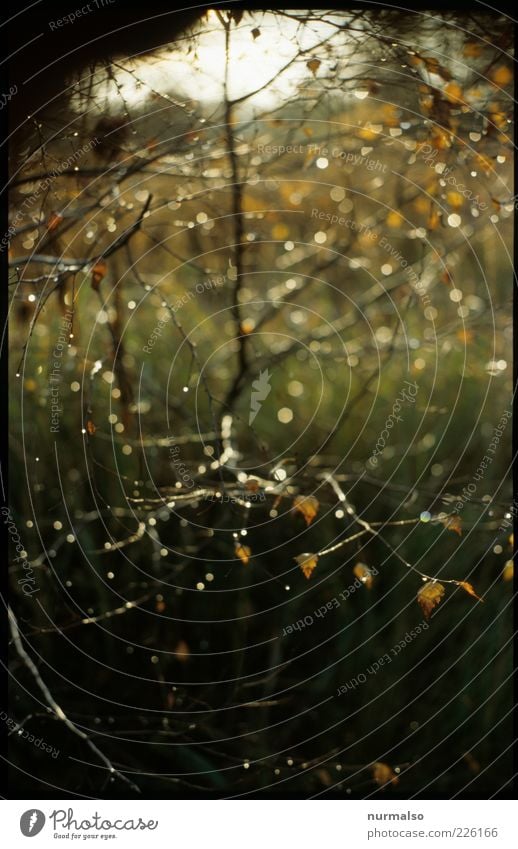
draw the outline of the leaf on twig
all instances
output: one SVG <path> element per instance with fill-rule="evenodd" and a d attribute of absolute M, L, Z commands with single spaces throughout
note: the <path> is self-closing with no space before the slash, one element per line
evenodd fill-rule
<path fill-rule="evenodd" d="M 499 86 L 504 86 L 510 83 L 513 78 L 513 74 L 509 67 L 502 65 L 493 70 L 490 76 L 493 83 Z"/>
<path fill-rule="evenodd" d="M 514 565 L 513 560 L 509 560 L 505 563 L 502 575 L 502 579 L 507 582 L 513 580 L 514 574 Z"/>
<path fill-rule="evenodd" d="M 368 566 L 362 563 L 357 563 L 353 569 L 353 574 L 365 585 L 367 589 L 371 589 L 373 582 L 373 578 L 372 573 Z"/>
<path fill-rule="evenodd" d="M 254 40 L 258 38 L 261 34 L 260 29 L 258 28 L 254 28 L 251 32 L 251 34 Z"/>
<path fill-rule="evenodd" d="M 59 213 L 52 212 L 48 219 L 47 226 L 47 231 L 51 232 L 58 228 L 62 221 L 64 220 L 62 215 L 58 214 Z"/>
<path fill-rule="evenodd" d="M 425 56 L 420 56 L 425 65 L 428 72 L 435 74 L 441 77 L 446 80 L 450 80 L 451 76 L 450 72 L 443 66 L 439 62 L 435 57 Z"/>
<path fill-rule="evenodd" d="M 444 93 L 448 101 L 452 103 L 457 103 L 462 102 L 463 98 L 462 97 L 463 92 L 461 86 L 456 82 L 452 81 L 447 84 L 444 89 Z"/>
<path fill-rule="evenodd" d="M 451 191 L 446 193 L 446 199 L 448 203 L 452 208 L 457 209 L 461 208 L 464 202 L 464 196 L 458 192 L 454 191 Z"/>
<path fill-rule="evenodd" d="M 102 280 L 105 276 L 107 272 L 107 264 L 102 259 L 93 266 L 92 271 L 92 279 L 91 283 L 92 287 L 95 291 L 99 291 L 99 286 Z"/>
<path fill-rule="evenodd" d="M 383 762 L 375 762 L 372 767 L 372 773 L 373 779 L 379 786 L 383 787 L 390 783 L 394 785 L 394 786 L 398 784 L 399 778 L 391 767 L 387 764 Z"/>
<path fill-rule="evenodd" d="M 249 562 L 250 557 L 252 553 L 250 547 L 237 543 L 235 547 L 235 554 L 241 561 L 246 566 Z"/>
<path fill-rule="evenodd" d="M 303 515 L 307 525 L 309 526 L 318 513 L 319 507 L 319 503 L 315 496 L 304 496 L 300 495 L 300 496 L 295 497 L 293 504 L 294 509 L 298 511 Z"/>
<path fill-rule="evenodd" d="M 229 18 L 233 20 L 236 26 L 239 25 L 240 21 L 242 20 L 243 14 L 243 10 L 237 9 L 236 10 L 232 10 L 229 14 Z"/>
<path fill-rule="evenodd" d="M 433 147 L 439 150 L 443 150 L 451 147 L 451 134 L 439 126 L 436 126 L 432 129 L 430 141 Z"/>
<path fill-rule="evenodd" d="M 386 218 L 386 224 L 390 227 L 394 228 L 398 228 L 402 225 L 404 220 L 402 215 L 393 209 L 391 212 L 389 212 Z"/>
<path fill-rule="evenodd" d="M 299 555 L 294 558 L 298 564 L 307 580 L 310 578 L 318 562 L 318 555 L 313 553 L 306 553 Z"/>
<path fill-rule="evenodd" d="M 461 516 L 455 515 L 453 516 L 447 516 L 440 519 L 445 528 L 456 533 L 460 536 L 462 536 L 462 521 Z"/>
<path fill-rule="evenodd" d="M 317 58 L 313 58 L 311 59 L 306 62 L 308 69 L 312 72 L 313 76 L 316 76 L 316 72 L 317 72 L 321 64 L 321 60 Z"/>
<path fill-rule="evenodd" d="M 96 431 L 96 427 L 93 421 L 91 420 L 87 420 L 86 425 L 86 429 L 88 434 L 90 435 L 94 435 Z"/>
<path fill-rule="evenodd" d="M 458 581 L 456 585 L 465 590 L 465 592 L 482 602 L 484 601 L 475 591 L 473 587 L 469 582 L 463 581 Z"/>
<path fill-rule="evenodd" d="M 431 211 L 427 221 L 427 229 L 432 231 L 437 229 L 440 223 L 441 219 L 440 213 L 437 209 L 433 208 Z"/>
<path fill-rule="evenodd" d="M 427 581 L 420 589 L 417 594 L 417 600 L 426 619 L 429 619 L 433 610 L 441 601 L 445 593 L 445 589 L 443 585 L 435 581 Z"/>

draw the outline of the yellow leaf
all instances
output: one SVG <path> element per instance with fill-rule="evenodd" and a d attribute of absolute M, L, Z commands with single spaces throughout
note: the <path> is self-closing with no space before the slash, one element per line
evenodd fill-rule
<path fill-rule="evenodd" d="M 456 516 L 448 516 L 440 520 L 443 525 L 447 529 L 456 533 L 460 536 L 462 536 L 462 520 L 459 516 L 455 515 Z"/>
<path fill-rule="evenodd" d="M 503 65 L 493 70 L 490 76 L 492 81 L 499 86 L 504 86 L 508 84 L 512 81 L 513 77 L 512 72 L 508 66 Z"/>
<path fill-rule="evenodd" d="M 316 58 L 312 58 L 306 63 L 309 70 L 312 72 L 313 76 L 316 76 L 316 73 L 321 64 L 320 60 Z"/>
<path fill-rule="evenodd" d="M 373 129 L 369 126 L 364 126 L 366 127 L 359 128 L 357 132 L 357 136 L 362 139 L 367 141 L 371 141 L 375 139 L 379 136 L 379 132 Z"/>
<path fill-rule="evenodd" d="M 451 191 L 446 193 L 446 198 L 449 205 L 455 209 L 459 208 L 463 205 L 464 201 L 463 197 L 459 192 Z"/>
<path fill-rule="evenodd" d="M 433 581 L 427 581 L 420 589 L 417 594 L 417 600 L 424 614 L 426 619 L 429 619 L 434 608 L 439 604 L 443 597 L 445 592 L 444 586 L 437 582 Z"/>
<path fill-rule="evenodd" d="M 305 553 L 300 555 L 299 555 L 294 558 L 300 567 L 306 579 L 310 578 L 318 562 L 318 555 L 311 553 Z"/>
<path fill-rule="evenodd" d="M 385 786 L 390 783 L 397 786 L 399 780 L 398 777 L 394 771 L 388 764 L 381 762 L 374 763 L 372 768 L 373 780 L 380 786 Z"/>
<path fill-rule="evenodd" d="M 319 507 L 319 503 L 315 496 L 297 496 L 294 500 L 293 505 L 294 509 L 298 511 L 303 515 L 307 525 L 309 526 L 318 513 Z"/>
<path fill-rule="evenodd" d="M 507 582 L 513 580 L 514 576 L 514 564 L 512 559 L 507 561 L 506 560 L 502 574 L 503 580 Z"/>
<path fill-rule="evenodd" d="M 501 111 L 495 110 L 496 111 L 491 111 L 488 117 L 489 122 L 497 128 L 501 130 L 509 129 L 508 118 L 507 113 Z"/>
<path fill-rule="evenodd" d="M 403 222 L 403 217 L 399 213 L 395 211 L 391 211 L 386 217 L 386 221 L 387 225 L 394 228 L 400 228 Z"/>
<path fill-rule="evenodd" d="M 276 240 L 286 240 L 290 232 L 288 227 L 283 223 L 276 223 L 272 228 L 272 237 Z"/>
<path fill-rule="evenodd" d="M 434 127 L 432 131 L 431 139 L 431 143 L 434 148 L 441 150 L 451 147 L 451 138 L 449 133 L 439 127 Z"/>
<path fill-rule="evenodd" d="M 252 553 L 250 547 L 238 543 L 235 547 L 235 554 L 241 561 L 246 566 L 249 562 L 250 557 Z"/>
<path fill-rule="evenodd" d="M 353 574 L 363 583 L 364 583 L 368 590 L 372 588 L 373 582 L 373 577 L 371 571 L 368 566 L 362 563 L 357 563 L 353 569 Z"/>
<path fill-rule="evenodd" d="M 470 595 L 482 602 L 484 602 L 482 598 L 478 596 L 473 587 L 469 582 L 460 581 L 456 584 L 463 589 Z"/>
<path fill-rule="evenodd" d="M 246 318 L 241 323 L 241 332 L 244 336 L 252 333 L 255 327 L 255 323 L 252 319 Z"/>
<path fill-rule="evenodd" d="M 381 119 L 384 125 L 388 127 L 399 127 L 400 122 L 399 113 L 397 107 L 392 104 L 384 104 L 381 108 Z"/>
<path fill-rule="evenodd" d="M 444 93 L 448 101 L 454 103 L 458 103 L 463 101 L 462 94 L 462 90 L 459 84 L 455 82 L 451 82 L 446 85 L 444 89 Z"/>
<path fill-rule="evenodd" d="M 435 230 L 439 226 L 441 218 L 440 213 L 437 209 L 433 208 L 431 211 L 427 221 L 427 229 L 431 231 Z"/>

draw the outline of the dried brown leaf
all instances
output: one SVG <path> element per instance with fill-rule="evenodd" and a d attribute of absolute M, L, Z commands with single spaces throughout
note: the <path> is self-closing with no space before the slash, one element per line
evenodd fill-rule
<path fill-rule="evenodd" d="M 107 263 L 101 260 L 94 265 L 92 269 L 92 279 L 91 283 L 92 287 L 95 291 L 98 291 L 100 283 L 105 276 L 107 272 Z"/>
<path fill-rule="evenodd" d="M 440 519 L 445 528 L 456 533 L 460 536 L 462 536 L 462 520 L 460 516 L 454 515 L 456 516 L 448 516 L 444 518 Z"/>
<path fill-rule="evenodd" d="M 512 581 L 514 576 L 514 563 L 512 559 L 506 561 L 502 574 L 503 581 Z"/>
<path fill-rule="evenodd" d="M 250 547 L 244 545 L 240 544 L 236 544 L 235 551 L 236 556 L 239 558 L 244 565 L 248 565 L 250 557 L 252 553 Z"/>
<path fill-rule="evenodd" d="M 387 764 L 383 762 L 377 762 L 373 764 L 372 770 L 373 780 L 380 786 L 385 786 L 390 783 L 397 786 L 399 780 L 398 777 L 392 768 Z"/>
<path fill-rule="evenodd" d="M 462 581 L 457 582 L 457 586 L 465 590 L 465 592 L 482 602 L 483 600 L 475 591 L 472 585 L 468 582 Z"/>
<path fill-rule="evenodd" d="M 309 526 L 318 513 L 319 507 L 319 503 L 315 496 L 298 496 L 294 498 L 293 507 L 303 515 L 307 525 Z"/>
<path fill-rule="evenodd" d="M 417 594 L 417 600 L 426 619 L 429 619 L 434 608 L 439 604 L 443 597 L 445 592 L 444 586 L 435 581 L 427 581 L 420 589 Z"/>
<path fill-rule="evenodd" d="M 357 563 L 353 569 L 353 574 L 363 583 L 364 583 L 367 589 L 371 589 L 373 584 L 373 579 L 372 572 L 366 564 L 361 563 Z"/>
<path fill-rule="evenodd" d="M 318 562 L 318 555 L 313 553 L 306 553 L 299 555 L 294 558 L 298 564 L 307 580 L 310 578 Z"/>

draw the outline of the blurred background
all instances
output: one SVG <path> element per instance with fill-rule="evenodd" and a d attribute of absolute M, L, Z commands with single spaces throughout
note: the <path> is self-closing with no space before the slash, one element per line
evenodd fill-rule
<path fill-rule="evenodd" d="M 192 19 L 140 20 L 146 51 L 135 49 L 129 34 L 112 35 L 113 9 L 45 29 L 89 46 L 92 25 L 108 33 L 97 54 L 70 51 L 63 73 L 47 69 L 28 95 L 20 86 L 12 114 L 9 253 L 10 275 L 11 443 L 9 515 L 14 558 L 10 564 L 12 612 L 11 783 L 13 797 L 116 797 L 432 798 L 505 796 L 510 790 L 512 519 L 510 460 L 513 167 L 511 42 L 508 21 L 497 15 L 360 10 L 346 12 L 202 10 Z M 60 752 L 54 757 L 20 733 L 21 728 Z"/>

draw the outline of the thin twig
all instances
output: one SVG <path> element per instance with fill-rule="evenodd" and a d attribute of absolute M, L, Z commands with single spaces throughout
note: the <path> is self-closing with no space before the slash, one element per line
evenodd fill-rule
<path fill-rule="evenodd" d="M 94 754 L 101 759 L 111 773 L 129 785 L 134 792 L 140 793 L 140 789 L 121 772 L 115 768 L 106 756 L 92 741 L 85 732 L 78 728 L 67 716 L 63 710 L 53 697 L 47 686 L 41 677 L 35 664 L 24 649 L 16 617 L 9 607 L 8 613 L 11 633 L 16 650 L 20 658 L 31 673 L 35 681 L 56 718 L 65 724 L 70 731 L 84 741 Z"/>

